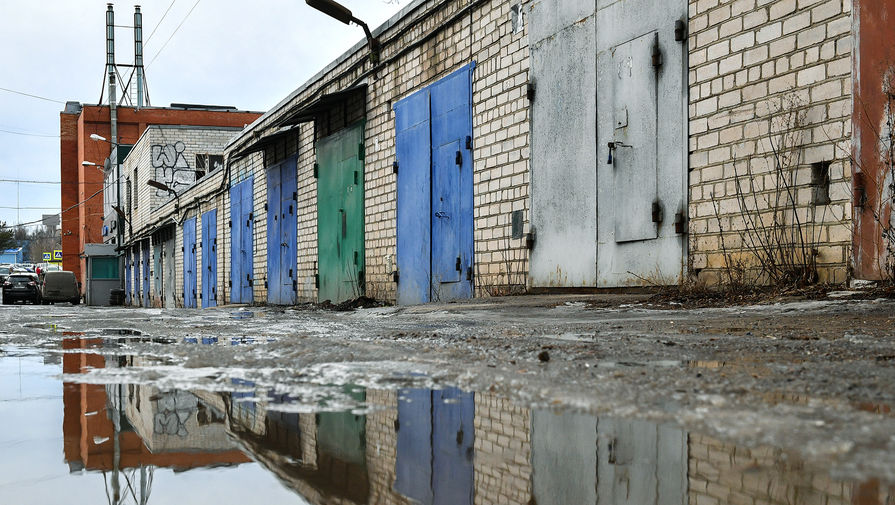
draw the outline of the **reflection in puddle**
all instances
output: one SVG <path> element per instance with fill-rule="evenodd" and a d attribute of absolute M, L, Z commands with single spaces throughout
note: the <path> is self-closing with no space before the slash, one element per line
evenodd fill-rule
<path fill-rule="evenodd" d="M 284 503 L 283 493 L 298 493 L 309 503 L 393 504 L 599 504 L 837 504 L 892 505 L 895 490 L 872 480 L 860 483 L 834 480 L 807 462 L 772 447 L 745 448 L 669 425 L 526 407 L 493 393 L 442 389 L 375 389 L 352 386 L 338 388 L 341 395 L 364 407 L 361 411 L 322 408 L 316 412 L 288 412 L 296 399 L 235 378 L 228 392 L 165 390 L 146 385 L 120 384 L 98 385 L 67 383 L 62 386 L 63 448 L 67 470 L 59 473 L 59 459 L 47 458 L 46 467 L 30 472 L 42 476 L 38 484 L 62 502 L 91 475 L 103 476 L 91 482 L 114 503 L 167 503 L 176 501 L 186 482 L 197 491 L 212 491 L 208 472 L 224 472 L 221 486 L 238 485 L 251 490 L 251 502 Z M 27 443 L 28 409 L 9 388 L 0 389 L 0 409 L 17 407 L 27 424 L 14 423 L 0 437 L 6 462 L 39 450 L 51 456 L 60 448 L 48 445 L 32 446 Z M 62 371 L 73 375 L 89 368 L 127 367 L 140 360 L 91 353 L 97 339 L 68 339 L 65 347 L 84 350 L 63 355 Z M 32 483 L 12 472 L 0 479 L 0 503 L 18 503 Z M 0 384 L 12 383 L 14 358 L 0 356 Z M 228 489 L 216 503 L 246 502 Z M 36 370 L 48 375 L 59 372 L 50 365 L 35 362 Z M 171 470 L 178 472 L 163 480 L 158 473 Z M 274 478 L 281 486 L 268 485 Z"/>

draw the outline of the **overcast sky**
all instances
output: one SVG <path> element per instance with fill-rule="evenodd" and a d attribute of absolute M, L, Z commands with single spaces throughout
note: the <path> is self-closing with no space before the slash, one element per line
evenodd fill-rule
<path fill-rule="evenodd" d="M 266 111 L 362 38 L 362 28 L 342 24 L 307 6 L 304 0 L 155 0 L 139 1 L 143 15 L 146 74 L 152 106 L 167 106 L 174 102 L 231 105 L 246 110 Z M 106 0 L 57 0 L 23 1 L 1 0 L 0 5 L 0 88 L 48 98 L 44 100 L 0 90 L 0 180 L 59 181 L 59 114 L 68 100 L 97 104 L 104 81 Z M 9 224 L 39 220 L 41 215 L 60 212 L 59 185 L 0 182 L 0 220 Z M 373 28 L 389 18 L 412 0 L 344 0 L 340 2 Z M 116 58 L 119 63 L 133 64 L 133 28 L 119 27 L 116 31 Z M 116 25 L 132 26 L 135 2 L 115 2 Z"/>

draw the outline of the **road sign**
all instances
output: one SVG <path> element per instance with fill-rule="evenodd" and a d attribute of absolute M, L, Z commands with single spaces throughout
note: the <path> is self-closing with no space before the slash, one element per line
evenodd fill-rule
<path fill-rule="evenodd" d="M 61 262 L 63 258 L 62 251 L 63 250 L 54 250 L 53 253 L 53 262 Z"/>
<path fill-rule="evenodd" d="M 43 261 L 48 262 L 52 260 L 52 253 L 50 252 L 44 252 L 43 251 L 42 256 Z"/>

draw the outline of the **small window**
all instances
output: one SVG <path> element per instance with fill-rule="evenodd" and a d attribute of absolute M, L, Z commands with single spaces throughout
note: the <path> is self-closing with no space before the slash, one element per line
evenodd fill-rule
<path fill-rule="evenodd" d="M 203 177 L 208 170 L 208 154 L 196 154 L 195 171 L 195 178 L 197 181 Z"/>
<path fill-rule="evenodd" d="M 829 194 L 830 186 L 830 167 L 831 163 L 827 161 L 812 164 L 812 173 L 811 184 L 813 187 L 813 199 L 815 205 L 829 205 L 831 201 Z"/>
<path fill-rule="evenodd" d="M 197 181 L 203 177 L 208 173 L 224 167 L 224 155 L 203 153 L 205 154 L 196 154 L 196 168 L 195 172 Z"/>
<path fill-rule="evenodd" d="M 118 258 L 114 257 L 99 257 L 97 258 L 91 258 L 92 268 L 92 279 L 117 279 L 119 276 L 119 265 Z"/>

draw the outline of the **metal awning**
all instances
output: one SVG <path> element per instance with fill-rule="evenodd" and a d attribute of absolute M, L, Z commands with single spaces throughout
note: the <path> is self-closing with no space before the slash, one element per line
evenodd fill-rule
<path fill-rule="evenodd" d="M 235 158 L 242 157 L 262 150 L 269 145 L 296 131 L 299 124 L 312 121 L 320 114 L 357 95 L 366 95 L 367 84 L 360 84 L 341 91 L 326 94 L 308 103 L 299 105 L 271 124 L 270 129 L 281 128 L 274 132 L 259 137 L 240 149 L 231 156 Z"/>
<path fill-rule="evenodd" d="M 261 136 L 230 156 L 232 158 L 239 158 L 262 150 L 269 145 L 288 135 L 297 131 L 297 127 L 290 127 L 286 129 L 277 131 L 273 133 Z"/>
<path fill-rule="evenodd" d="M 325 94 L 306 105 L 300 106 L 297 110 L 291 111 L 274 123 L 274 126 L 287 126 L 312 121 L 321 113 L 330 109 L 337 104 L 346 101 L 357 94 L 366 95 L 367 84 L 360 84 L 338 92 Z"/>

